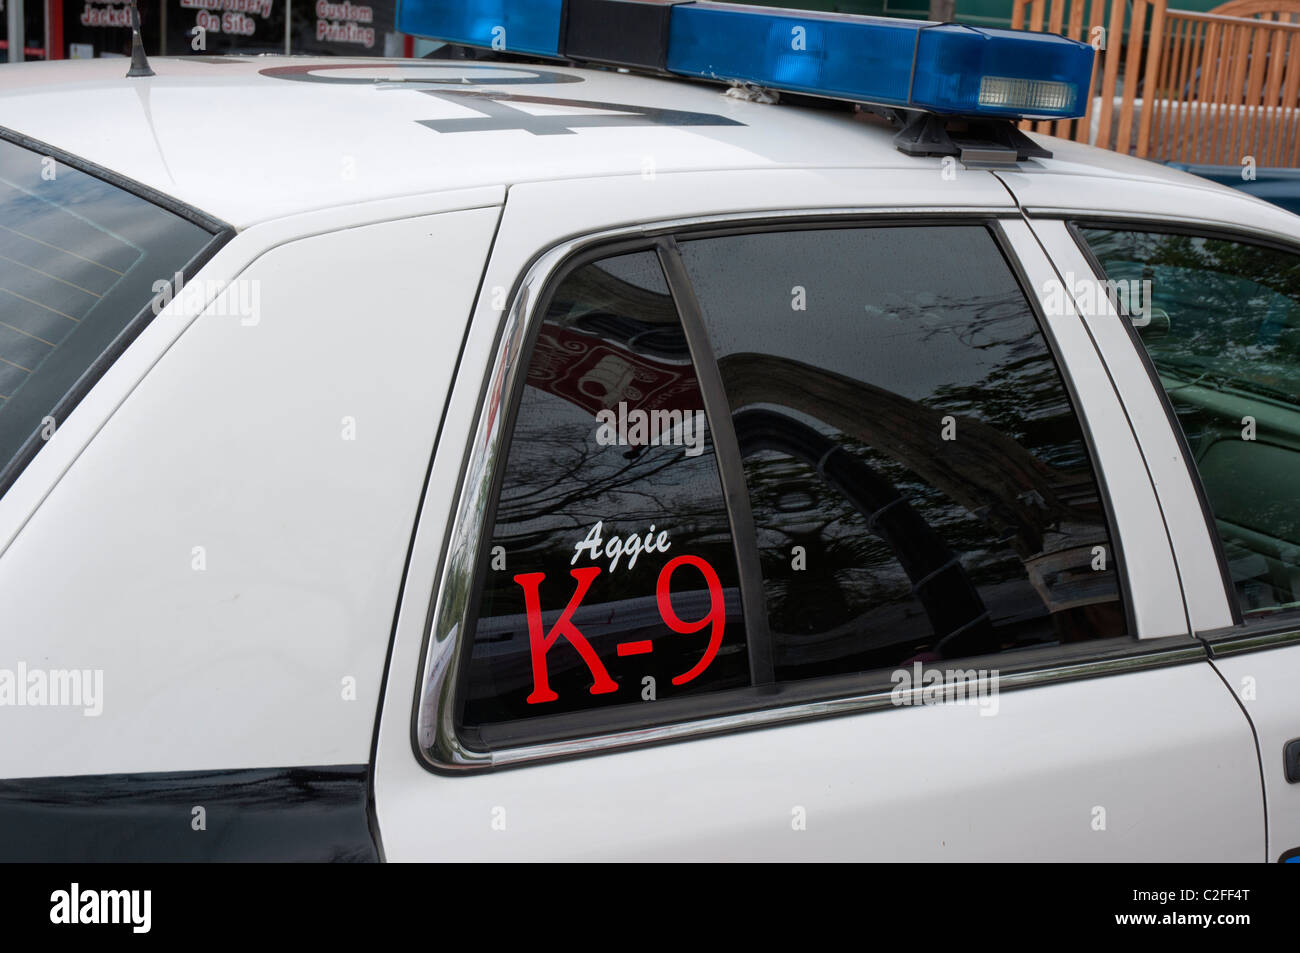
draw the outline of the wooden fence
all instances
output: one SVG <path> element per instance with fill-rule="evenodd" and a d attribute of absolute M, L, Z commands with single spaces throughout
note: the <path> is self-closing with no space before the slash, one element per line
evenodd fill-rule
<path fill-rule="evenodd" d="M 1027 128 L 1157 160 L 1236 165 L 1251 157 L 1257 166 L 1300 166 L 1300 0 L 1233 0 L 1206 14 L 1168 8 L 1165 0 L 1014 0 L 1012 24 L 1018 28 L 1058 33 L 1092 44 L 1099 49 L 1085 118 L 1022 124 Z"/>

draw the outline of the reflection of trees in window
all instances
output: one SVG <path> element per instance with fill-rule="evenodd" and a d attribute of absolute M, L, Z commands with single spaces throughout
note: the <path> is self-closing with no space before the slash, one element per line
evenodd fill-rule
<path fill-rule="evenodd" d="M 1300 256 L 1258 245 L 1194 236 L 1093 229 L 1082 229 L 1110 279 L 1150 278 L 1155 306 L 1167 312 L 1169 321 L 1139 332 L 1182 427 L 1213 512 L 1241 610 L 1247 614 L 1294 606 L 1300 598 L 1300 564 L 1295 541 L 1300 538 L 1300 517 L 1294 488 L 1300 465 Z M 1250 419 L 1258 428 L 1245 440 L 1243 426 Z"/>
<path fill-rule="evenodd" d="M 1268 248 L 1195 236 L 1086 229 L 1085 233 L 1111 280 L 1151 280 L 1153 304 L 1170 314 L 1168 333 L 1158 336 L 1143 332 L 1143 340 L 1174 398 L 1182 387 L 1232 388 L 1300 405 L 1300 257 Z"/>
<path fill-rule="evenodd" d="M 980 356 L 953 364 L 967 380 L 948 378 L 929 393 L 900 393 L 817 366 L 769 353 L 729 353 L 719 363 L 737 427 L 758 408 L 769 408 L 814 428 L 863 465 L 863 478 L 892 488 L 915 517 L 914 530 L 892 540 L 871 508 L 828 479 L 820 461 L 767 452 L 747 455 L 745 469 L 758 530 L 770 624 L 777 637 L 777 662 L 788 678 L 892 663 L 919 653 L 955 657 L 1046 640 L 1092 638 L 1123 632 L 1114 571 L 1092 572 L 1093 545 L 1109 546 L 1104 516 L 1082 436 L 1059 374 L 1019 291 L 1012 286 L 981 292 L 884 297 L 869 313 L 861 341 L 887 355 L 919 352 L 945 335 Z M 801 546 L 810 571 L 792 569 L 790 553 Z M 957 440 L 942 439 L 946 416 L 954 417 Z M 932 542 L 912 546 L 917 535 L 929 534 Z"/>

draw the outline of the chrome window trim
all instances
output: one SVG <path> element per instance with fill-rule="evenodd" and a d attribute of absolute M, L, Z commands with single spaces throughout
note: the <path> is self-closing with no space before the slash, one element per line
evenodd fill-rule
<path fill-rule="evenodd" d="M 906 217 L 918 224 L 936 224 L 936 219 L 986 221 L 1001 217 L 1023 218 L 1019 211 L 1003 207 L 927 208 L 822 208 L 703 216 L 603 230 L 557 243 L 533 259 L 511 298 L 482 390 L 481 406 L 463 464 L 452 521 L 426 622 L 412 722 L 412 743 L 418 760 L 431 771 L 457 774 L 521 765 L 839 715 L 897 707 L 892 690 L 872 690 L 754 710 L 485 751 L 468 748 L 456 731 L 457 685 L 462 674 L 463 633 L 470 623 L 470 603 L 496 472 L 514 399 L 526 376 L 518 371 L 530 331 L 539 319 L 539 305 L 552 279 L 574 257 L 595 247 L 645 240 L 703 226 L 756 226 L 776 222 L 859 222 Z M 1000 691 L 1207 660 L 1205 644 L 1186 636 L 1167 639 L 1161 648 L 1134 637 L 1132 651 L 1118 656 L 1079 660 L 999 674 Z M 920 697 L 923 687 L 907 694 Z"/>
<path fill-rule="evenodd" d="M 1252 627 L 1250 620 L 1236 627 L 1208 632 L 1198 633 L 1198 637 L 1208 643 L 1212 659 L 1227 656 L 1267 650 L 1300 644 L 1300 623 L 1293 616 L 1287 621 L 1261 620 Z"/>

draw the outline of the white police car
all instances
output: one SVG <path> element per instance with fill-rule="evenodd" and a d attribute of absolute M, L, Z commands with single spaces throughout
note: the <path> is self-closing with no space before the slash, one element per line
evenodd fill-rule
<path fill-rule="evenodd" d="M 0 855 L 12 859 L 452 859 L 457 858 L 1286 859 L 1300 840 L 1300 219 L 1255 199 L 1143 161 L 1014 131 L 1013 118 L 1077 116 L 1087 89 L 1092 50 L 1059 37 L 709 4 L 407 1 L 401 23 L 408 32 L 557 59 L 527 63 L 199 57 L 152 61 L 153 76 L 125 78 L 121 59 L 10 66 L 0 71 Z M 847 100 L 898 112 L 903 129 Z"/>

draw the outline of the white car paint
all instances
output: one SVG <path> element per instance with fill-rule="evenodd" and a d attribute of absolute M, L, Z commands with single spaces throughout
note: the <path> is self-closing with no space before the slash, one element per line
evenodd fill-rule
<path fill-rule="evenodd" d="M 430 774 L 414 760 L 407 737 L 385 724 L 376 779 L 376 804 L 387 856 L 393 860 L 550 860 L 554 859 L 745 860 L 1263 860 L 1262 805 L 1249 725 L 1208 665 L 1198 664 L 1005 693 L 996 717 L 982 717 L 975 706 L 944 705 L 885 710 L 497 772 L 452 777 Z M 415 673 L 395 660 L 390 685 Z M 795 829 L 796 808 L 804 808 L 806 830 Z"/>
<path fill-rule="evenodd" d="M 894 149 L 892 129 L 875 120 L 842 112 L 746 102 L 721 95 L 714 85 L 597 70 L 487 64 L 269 56 L 257 57 L 152 58 L 155 77 L 127 82 L 122 64 L 108 59 L 24 63 L 8 67 L 0 83 L 0 116 L 6 126 L 159 190 L 240 228 L 261 221 L 316 209 L 436 190 L 623 175 L 650 176 L 681 171 L 791 169 L 935 170 L 934 189 L 946 189 L 940 158 L 912 159 Z M 466 76 L 517 79 L 539 69 L 583 81 L 500 86 L 507 93 L 711 114 L 742 124 L 725 126 L 660 124 L 583 129 L 572 135 L 534 135 L 516 130 L 438 133 L 418 124 L 423 120 L 474 118 L 481 115 L 466 103 L 420 91 L 414 79 L 443 81 Z M 1201 183 L 1207 193 L 1256 208 L 1260 203 L 1173 170 L 1055 141 L 1051 145 L 1072 158 L 1027 164 L 1053 173 L 1042 177 L 1056 204 L 1075 194 L 1086 208 L 1098 204 L 1097 189 L 1127 182 Z M 271 78 L 262 71 L 289 67 L 314 68 L 321 83 Z M 513 102 L 514 108 L 537 115 L 585 111 L 577 108 Z M 370 81 L 340 85 L 342 79 Z"/>
<path fill-rule="evenodd" d="M 0 559 L 0 617 L 5 620 L 5 655 L 31 666 L 103 670 L 103 714 L 87 718 L 76 708 L 7 708 L 0 744 L 0 778 L 366 762 L 405 551 L 457 354 L 446 342 L 460 339 L 499 212 L 489 207 L 343 229 L 278 245 L 257 258 L 237 279 L 260 286 L 260 312 L 255 323 L 209 306 L 157 360 L 25 523 Z M 344 679 L 355 680 L 354 701 L 347 698 Z"/>
<path fill-rule="evenodd" d="M 1268 841 L 1268 861 L 1275 861 L 1284 853 L 1300 846 L 1300 784 L 1288 782 L 1285 776 L 1283 756 L 1284 747 L 1299 736 L 1295 706 L 1295 687 L 1300 679 L 1300 652 L 1292 646 L 1259 652 L 1250 652 L 1219 657 L 1213 663 L 1250 718 L 1257 737 L 1267 805 Z"/>
<path fill-rule="evenodd" d="M 1288 792 L 1260 771 L 1247 716 L 1207 661 L 1006 692 L 997 718 L 955 705 L 864 713 L 456 778 L 427 771 L 411 746 L 411 713 L 420 678 L 421 648 L 461 474 L 509 292 L 539 253 L 577 236 L 680 220 L 821 213 L 901 215 L 975 209 L 1010 215 L 1005 226 L 1033 288 L 1075 265 L 1051 224 L 1014 215 L 1069 210 L 1217 224 L 1295 240 L 1297 219 L 1247 197 L 1154 165 L 1050 139 L 1057 156 L 997 174 L 899 154 L 887 126 L 845 113 L 738 102 L 703 84 L 545 66 L 584 82 L 501 87 L 511 93 L 719 114 L 744 125 L 611 127 L 543 137 L 519 130 L 437 134 L 419 122 L 477 116 L 468 105 L 390 81 L 454 76 L 464 65 L 324 60 L 261 58 L 154 59 L 155 78 L 126 82 L 121 60 L 6 66 L 0 91 L 4 125 L 201 209 L 238 230 L 195 281 L 259 280 L 264 315 L 254 328 L 214 314 L 215 300 L 173 303 L 127 350 L 0 501 L 0 612 L 11 657 L 105 669 L 105 713 L 8 711 L 0 745 L 0 778 L 371 762 L 379 831 L 390 859 L 601 857 L 1263 859 L 1263 790 L 1283 806 Z M 1048 317 L 1093 435 L 1120 521 L 1140 637 L 1172 636 L 1222 621 L 1227 597 L 1202 567 L 1209 532 L 1170 524 L 1191 514 L 1187 473 L 1179 476 L 1151 402 L 1114 334 L 1073 310 Z M 305 65 L 367 84 L 303 83 L 269 77 L 262 70 Z M 1277 703 L 1257 731 L 1271 743 L 1300 727 L 1295 706 Z M 1300 840 L 1270 809 L 1270 856 Z M 1269 697 L 1281 697 L 1294 647 L 1276 651 Z M 1264 655 L 1216 662 L 1230 682 Z M 489 67 L 473 76 L 519 77 L 532 67 Z M 517 103 L 536 116 L 582 107 Z M 205 546 L 207 569 L 193 570 L 193 546 Z M 342 440 L 344 417 L 355 418 L 357 440 Z M 792 830 L 792 811 L 803 807 L 808 830 Z M 345 678 L 356 678 L 355 702 L 340 691 Z"/>

